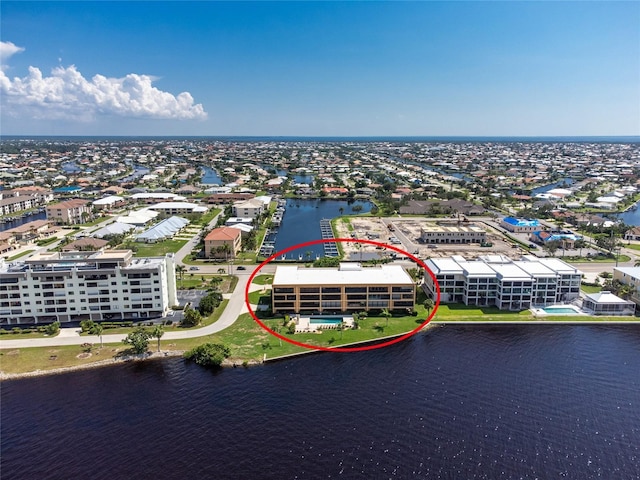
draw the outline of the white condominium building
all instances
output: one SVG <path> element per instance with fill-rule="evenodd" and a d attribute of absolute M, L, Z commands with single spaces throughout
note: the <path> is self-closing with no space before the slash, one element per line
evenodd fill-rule
<path fill-rule="evenodd" d="M 7 263 L 0 260 L 0 325 L 79 321 L 89 319 L 97 321 L 138 320 L 148 318 L 165 317 L 171 306 L 177 304 L 174 254 L 169 254 L 164 257 L 134 258 L 130 250 L 104 250 L 93 252 L 52 252 L 40 253 L 22 262 Z"/>
<path fill-rule="evenodd" d="M 441 303 L 463 303 L 467 305 L 494 306 L 504 310 L 521 310 L 536 306 L 545 306 L 569 301 L 578 297 L 582 273 L 570 265 L 556 258 L 539 258 L 528 255 L 517 261 L 498 255 L 487 255 L 474 260 L 467 260 L 459 255 L 448 258 L 434 258 L 427 260 L 425 264 L 435 276 L 440 287 Z M 434 282 L 430 275 L 425 275 L 424 289 L 426 293 L 435 299 L 437 295 Z"/>

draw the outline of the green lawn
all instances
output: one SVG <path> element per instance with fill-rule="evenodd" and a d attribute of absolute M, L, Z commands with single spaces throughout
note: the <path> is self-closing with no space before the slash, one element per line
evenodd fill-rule
<path fill-rule="evenodd" d="M 187 243 L 187 240 L 166 240 L 161 242 L 146 244 L 148 243 L 135 243 L 136 250 L 133 256 L 140 257 L 144 257 L 163 256 L 168 253 L 175 253 Z"/>
<path fill-rule="evenodd" d="M 270 305 L 271 299 L 271 291 L 267 290 L 265 294 L 260 291 L 249 292 L 249 302 L 254 305 L 262 304 L 265 305 Z"/>
<path fill-rule="evenodd" d="M 596 293 L 601 292 L 602 288 L 601 286 L 597 286 L 587 285 L 582 284 L 580 287 L 581 290 L 586 293 Z"/>
<path fill-rule="evenodd" d="M 31 253 L 32 253 L 36 250 L 27 250 L 23 252 L 8 258 L 7 261 L 13 261 L 20 258 L 30 254 Z"/>
<path fill-rule="evenodd" d="M 273 279 L 273 275 L 258 275 L 253 279 L 252 283 L 258 285 L 269 285 L 272 283 Z"/>
<path fill-rule="evenodd" d="M 630 244 L 628 245 L 624 245 L 624 248 L 632 249 L 633 250 L 640 251 L 640 244 Z"/>
<path fill-rule="evenodd" d="M 213 285 L 217 285 L 221 293 L 232 293 L 238 280 L 238 278 L 234 276 L 221 275 L 201 274 L 197 272 L 186 272 L 181 280 L 178 276 L 177 283 L 178 289 L 188 289 L 192 288 L 197 289 L 206 289 Z M 211 281 L 215 278 L 219 278 L 223 281 L 216 283 Z"/>
<path fill-rule="evenodd" d="M 568 263 L 591 263 L 589 262 L 598 263 L 615 263 L 616 259 L 614 256 L 606 257 L 573 257 L 568 256 L 564 257 L 556 257 Z M 620 263 L 629 262 L 632 259 L 628 255 L 620 254 L 616 260 Z"/>

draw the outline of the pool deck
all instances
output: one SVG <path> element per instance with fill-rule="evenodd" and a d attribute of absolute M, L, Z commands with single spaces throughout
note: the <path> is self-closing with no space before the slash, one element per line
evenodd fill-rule
<path fill-rule="evenodd" d="M 589 314 L 583 311 L 579 308 L 573 305 L 554 305 L 546 307 L 538 308 L 531 308 L 530 310 L 535 317 L 554 316 L 560 316 L 564 315 L 569 316 L 588 316 Z M 569 312 L 549 312 L 545 310 L 546 308 L 555 309 L 572 310 Z"/>
<path fill-rule="evenodd" d="M 300 316 L 296 323 L 296 333 L 312 332 L 316 332 L 320 330 L 337 329 L 339 324 L 334 322 L 320 323 L 312 323 L 311 321 L 313 317 L 308 316 L 304 317 Z M 327 319 L 342 319 L 342 324 L 347 328 L 353 328 L 354 320 L 352 316 L 326 316 Z"/>

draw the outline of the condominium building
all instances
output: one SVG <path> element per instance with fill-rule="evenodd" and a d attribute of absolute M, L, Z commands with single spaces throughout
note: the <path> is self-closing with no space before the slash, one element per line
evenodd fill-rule
<path fill-rule="evenodd" d="M 235 258 L 241 248 L 241 230 L 230 227 L 219 227 L 211 231 L 204 239 L 204 254 L 205 258 L 213 258 L 224 259 Z"/>
<path fill-rule="evenodd" d="M 631 287 L 629 298 L 638 305 L 640 305 L 640 267 L 614 267 L 613 272 L 613 280 L 616 280 L 623 284 Z"/>
<path fill-rule="evenodd" d="M 260 200 L 256 198 L 252 198 L 241 202 L 234 203 L 232 207 L 232 212 L 233 216 L 238 217 L 252 218 L 253 219 L 259 217 L 263 212 L 265 207 L 264 203 Z"/>
<path fill-rule="evenodd" d="M 88 201 L 79 199 L 74 199 L 66 201 L 46 206 L 46 213 L 47 219 L 59 224 L 76 224 L 83 223 L 92 217 L 91 206 Z"/>
<path fill-rule="evenodd" d="M 95 252 L 50 252 L 40 253 L 22 262 L 7 263 L 0 259 L 0 324 L 23 324 L 79 321 L 89 319 L 96 321 L 109 320 L 136 320 L 166 316 L 171 306 L 177 305 L 174 257 L 171 253 L 164 257 L 134 258 L 130 250 L 102 250 Z"/>
<path fill-rule="evenodd" d="M 463 303 L 467 305 L 494 306 L 506 310 L 521 310 L 536 306 L 543 306 L 570 301 L 578 297 L 582 273 L 567 263 L 555 258 L 539 258 L 532 256 L 523 256 L 518 262 L 499 255 L 489 255 L 470 261 L 458 255 L 448 258 L 431 258 L 424 263 L 436 277 L 440 289 L 441 303 Z M 425 275 L 424 291 L 435 299 L 438 293 L 435 284 L 430 275 Z"/>
<path fill-rule="evenodd" d="M 272 295 L 272 309 L 274 313 L 327 312 L 343 312 L 359 310 L 386 309 L 392 310 L 403 309 L 413 309 L 415 305 L 415 283 L 407 272 L 400 265 L 387 265 L 372 267 L 363 267 L 358 263 L 341 263 L 338 268 L 309 268 L 294 266 L 278 266 L 274 275 Z"/>
<path fill-rule="evenodd" d="M 423 243 L 432 244 L 453 244 L 484 243 L 486 240 L 486 234 L 485 230 L 472 224 L 449 224 L 443 223 L 439 224 L 431 223 L 426 223 L 421 226 L 420 239 Z"/>

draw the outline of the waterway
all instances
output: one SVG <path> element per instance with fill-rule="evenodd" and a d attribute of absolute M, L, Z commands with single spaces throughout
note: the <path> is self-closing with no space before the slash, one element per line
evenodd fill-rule
<path fill-rule="evenodd" d="M 8 222 L 4 222 L 0 223 L 0 231 L 8 230 L 22 225 L 33 221 L 46 219 L 46 211 L 36 212 L 30 215 L 27 215 Z"/>
<path fill-rule="evenodd" d="M 216 185 L 220 186 L 224 183 L 221 178 L 218 174 L 217 171 L 210 167 L 204 166 L 201 169 L 203 173 L 201 180 L 201 184 Z"/>
<path fill-rule="evenodd" d="M 356 478 L 443 479 L 640 479 L 640 330 L 637 326 L 449 326 L 434 329 L 382 350 L 356 353 L 322 353 L 247 369 L 226 369 L 215 374 L 177 359 L 118 366 L 48 377 L 3 382 L 1 392 L 1 466 L 3 479 L 137 478 L 294 479 Z"/>
<path fill-rule="evenodd" d="M 363 209 L 359 213 L 368 213 L 374 205 L 370 202 L 357 200 L 351 203 L 344 200 L 322 199 L 288 199 L 286 205 L 281 227 L 277 231 L 275 244 L 276 252 L 300 243 L 321 239 L 320 221 L 325 218 L 331 219 L 343 214 L 347 215 L 354 213 L 353 207 L 359 206 Z M 301 254 L 306 260 L 308 251 L 312 258 L 324 255 L 323 246 L 319 244 L 293 251 L 287 254 L 288 259 L 298 259 Z"/>
<path fill-rule="evenodd" d="M 575 183 L 575 180 L 571 178 L 565 178 L 556 182 L 536 188 L 532 190 L 531 195 L 533 196 L 541 193 L 545 193 L 553 189 L 558 188 L 568 188 Z"/>

